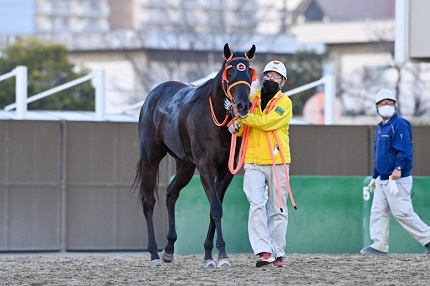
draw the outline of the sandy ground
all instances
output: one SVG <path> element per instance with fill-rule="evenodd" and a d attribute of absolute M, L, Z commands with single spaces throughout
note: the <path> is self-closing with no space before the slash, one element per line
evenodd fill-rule
<path fill-rule="evenodd" d="M 393 254 L 383 257 L 377 256 L 363 256 L 359 254 L 292 254 L 287 256 L 288 268 L 276 268 L 272 266 L 267 266 L 259 268 L 255 267 L 255 257 L 251 254 L 229 254 L 231 267 L 227 269 L 216 268 L 208 269 L 200 267 L 204 255 L 185 255 L 176 257 L 174 262 L 158 268 L 150 268 L 148 253 L 86 254 L 59 253 L 57 254 L 0 254 L 0 285 L 30 285 L 34 286 L 49 285 L 430 285 L 430 255 L 420 254 Z"/>

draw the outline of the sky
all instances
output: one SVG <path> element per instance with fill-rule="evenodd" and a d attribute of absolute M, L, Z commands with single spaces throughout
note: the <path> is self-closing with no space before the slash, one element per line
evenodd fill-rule
<path fill-rule="evenodd" d="M 34 8 L 34 0 L 0 0 L 0 35 L 6 35 L 10 34 L 19 35 L 24 35 L 33 33 L 35 29 Z"/>

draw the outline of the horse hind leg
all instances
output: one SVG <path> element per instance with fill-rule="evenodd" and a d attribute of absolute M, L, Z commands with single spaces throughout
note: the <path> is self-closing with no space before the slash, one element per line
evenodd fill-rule
<path fill-rule="evenodd" d="M 155 195 L 155 190 L 158 171 L 158 166 L 161 159 L 158 161 L 150 163 L 149 160 L 145 160 L 143 156 L 140 161 L 140 186 L 139 195 L 142 202 L 142 206 L 147 225 L 148 239 L 148 250 L 151 255 L 151 266 L 153 267 L 162 265 L 162 263 L 157 251 L 158 251 L 157 243 L 155 237 L 155 230 L 153 220 L 153 213 L 156 200 Z"/>
<path fill-rule="evenodd" d="M 183 161 L 176 159 L 176 173 L 173 179 L 167 188 L 166 200 L 166 204 L 168 213 L 168 217 L 169 225 L 167 237 L 167 243 L 162 253 L 162 257 L 163 261 L 169 263 L 173 261 L 174 257 L 174 245 L 177 239 L 175 216 L 175 206 L 181 190 L 189 183 L 193 176 L 195 171 L 196 166 L 194 164 Z"/>

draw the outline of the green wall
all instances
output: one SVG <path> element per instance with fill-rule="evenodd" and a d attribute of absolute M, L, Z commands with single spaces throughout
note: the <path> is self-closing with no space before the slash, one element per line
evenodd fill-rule
<path fill-rule="evenodd" d="M 368 227 L 372 194 L 367 191 L 367 185 L 370 179 L 361 177 L 292 176 L 290 181 L 296 204 L 298 209 L 296 211 L 289 202 L 289 222 L 286 253 L 358 253 L 363 246 L 367 246 L 370 242 Z M 176 218 L 178 238 L 176 245 L 176 254 L 197 254 L 204 253 L 203 245 L 209 222 L 209 204 L 202 187 L 199 177 L 195 176 L 189 184 L 182 191 L 176 207 Z M 242 190 L 243 176 L 235 176 L 225 196 L 223 218 L 223 230 L 227 253 L 252 253 L 247 234 L 248 202 Z M 420 253 L 424 250 L 393 218 L 390 225 L 390 253 Z M 430 194 L 428 190 L 430 186 L 430 177 L 414 177 L 413 197 L 415 210 L 425 223 L 430 224 Z M 217 252 L 214 248 L 214 258 Z"/>

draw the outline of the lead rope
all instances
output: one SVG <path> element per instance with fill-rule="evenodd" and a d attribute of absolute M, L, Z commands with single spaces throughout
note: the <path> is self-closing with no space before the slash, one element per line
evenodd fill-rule
<path fill-rule="evenodd" d="M 244 159 L 248 143 L 250 128 L 249 126 L 245 125 L 244 128 L 241 145 L 239 152 L 237 167 L 235 169 L 234 166 L 235 152 L 237 135 L 236 133 L 232 134 L 232 138 L 231 143 L 229 160 L 228 165 L 230 172 L 234 175 L 240 170 L 243 164 Z M 257 97 L 255 97 L 252 103 L 252 105 L 249 111 L 249 112 L 253 112 L 257 102 Z M 227 126 L 228 127 L 234 123 L 234 118 Z"/>
<path fill-rule="evenodd" d="M 226 123 L 228 118 L 228 114 L 226 114 L 224 121 L 221 123 L 220 124 L 215 115 L 215 113 L 213 107 L 212 101 L 210 95 L 209 97 L 209 102 L 211 111 L 211 115 L 214 123 L 216 124 L 214 125 L 221 127 L 219 126 L 224 126 Z"/>
<path fill-rule="evenodd" d="M 291 202 L 294 208 L 297 209 L 292 193 L 290 186 L 289 177 L 289 173 L 286 161 L 284 156 L 283 151 L 279 142 L 279 139 L 277 135 L 276 131 L 272 131 L 274 135 L 276 143 L 276 145 L 279 149 L 283 163 L 284 170 L 286 175 L 286 181 L 288 193 L 290 197 Z M 282 197 L 280 185 L 279 175 L 278 170 L 276 166 L 275 159 L 273 152 L 269 152 L 271 153 L 272 162 L 275 173 L 278 189 L 278 196 L 280 211 L 283 212 L 282 203 Z M 272 146 L 269 135 L 270 131 L 267 131 L 266 134 L 267 141 L 269 146 L 269 150 L 271 150 L 271 146 Z"/>
<path fill-rule="evenodd" d="M 284 167 L 284 172 L 285 170 L 286 174 L 287 187 L 291 202 L 294 208 L 297 209 L 297 207 L 294 200 L 290 185 L 289 176 L 289 169 L 286 163 L 286 160 L 281 146 L 279 143 L 279 138 L 276 131 L 274 131 L 274 136 L 279 148 L 279 152 L 280 152 Z M 278 183 L 279 185 L 279 182 Z"/>

